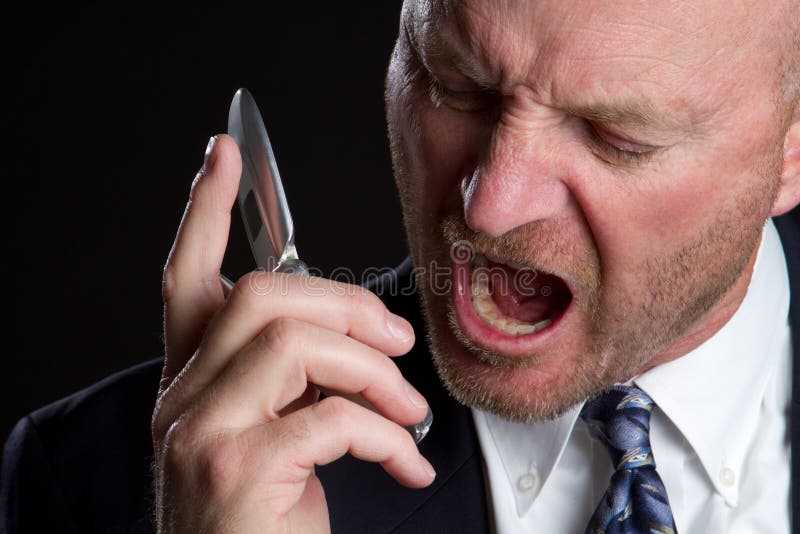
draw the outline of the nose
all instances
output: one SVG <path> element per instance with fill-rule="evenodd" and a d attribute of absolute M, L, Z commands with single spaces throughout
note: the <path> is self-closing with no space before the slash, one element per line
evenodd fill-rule
<path fill-rule="evenodd" d="M 568 171 L 565 161 L 563 143 L 543 129 L 525 129 L 499 124 L 494 131 L 488 150 L 471 175 L 464 178 L 462 184 L 465 222 L 473 230 L 495 238 L 519 226 L 532 222 L 552 218 L 565 212 L 571 201 L 570 191 L 565 182 Z"/>

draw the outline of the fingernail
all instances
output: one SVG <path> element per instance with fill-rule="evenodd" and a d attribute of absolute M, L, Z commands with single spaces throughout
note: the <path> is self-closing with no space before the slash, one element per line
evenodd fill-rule
<path fill-rule="evenodd" d="M 216 136 L 212 136 L 209 141 L 206 148 L 204 158 L 204 162 L 203 166 L 207 169 L 209 169 L 213 167 L 216 160 L 216 152 L 214 149 L 216 142 L 217 138 Z"/>
<path fill-rule="evenodd" d="M 403 318 L 388 311 L 387 310 L 386 321 L 387 329 L 394 338 L 404 342 L 410 340 L 413 336 L 413 329 L 409 323 Z"/>
<path fill-rule="evenodd" d="M 431 479 L 435 478 L 436 474 L 435 470 L 432 466 L 424 457 L 421 457 L 420 464 L 424 471 L 428 474 Z"/>
<path fill-rule="evenodd" d="M 409 400 L 415 407 L 420 408 L 427 407 L 428 403 L 422 394 L 417 391 L 408 381 L 405 381 L 405 392 Z"/>

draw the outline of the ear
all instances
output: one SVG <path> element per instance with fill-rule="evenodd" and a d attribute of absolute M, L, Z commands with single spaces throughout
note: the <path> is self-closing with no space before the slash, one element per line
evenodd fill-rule
<path fill-rule="evenodd" d="M 800 100 L 796 105 L 791 123 L 784 139 L 783 164 L 779 192 L 773 207 L 771 215 L 778 216 L 791 210 L 800 203 Z"/>

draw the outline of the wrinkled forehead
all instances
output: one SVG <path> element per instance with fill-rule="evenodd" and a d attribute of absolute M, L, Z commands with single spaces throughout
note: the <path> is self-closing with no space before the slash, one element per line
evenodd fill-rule
<path fill-rule="evenodd" d="M 598 83 L 614 85 L 614 78 L 622 85 L 635 81 L 660 85 L 664 92 L 673 92 L 701 73 L 714 78 L 715 83 L 736 83 L 735 70 L 762 53 L 754 36 L 761 15 L 756 2 L 709 0 L 694 2 L 671 0 L 650 1 L 628 0 L 414 0 L 406 2 L 403 15 L 404 26 L 422 54 L 432 60 L 469 56 L 484 75 L 500 84 L 530 84 L 545 92 L 558 90 L 558 84 Z"/>

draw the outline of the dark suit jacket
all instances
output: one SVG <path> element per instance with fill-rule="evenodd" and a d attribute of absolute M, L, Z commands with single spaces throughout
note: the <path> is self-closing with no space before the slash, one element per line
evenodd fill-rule
<path fill-rule="evenodd" d="M 0 498 L 0 532 L 152 532 L 152 453 L 149 425 L 161 369 L 162 360 L 153 360 L 112 376 L 94 386 L 33 413 L 18 422 L 5 447 Z M 481 457 L 469 410 L 448 397 L 433 372 L 423 335 L 418 335 L 418 342 L 410 354 L 397 360 L 402 370 L 427 398 L 436 417 L 431 432 L 419 448 L 437 470 L 437 479 L 428 489 L 416 490 L 403 489 L 377 466 L 348 457 L 318 469 L 328 500 L 334 533 L 488 533 L 490 513 L 485 493 Z M 800 499 L 797 485 L 800 480 L 800 376 L 800 247 L 800 217 L 795 213 L 776 220 L 786 252 L 793 295 L 790 309 L 794 346 L 792 421 L 792 463 L 794 533 L 800 534 Z M 415 295 L 386 297 L 389 308 L 411 320 L 418 334 L 425 331 Z M 411 265 L 407 260 L 392 276 L 383 280 L 384 287 L 405 277 Z"/>

